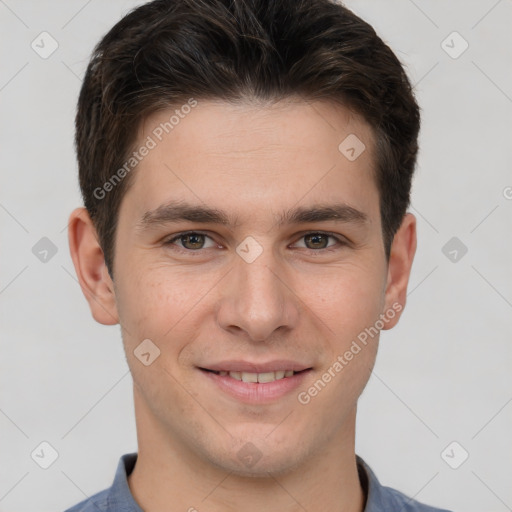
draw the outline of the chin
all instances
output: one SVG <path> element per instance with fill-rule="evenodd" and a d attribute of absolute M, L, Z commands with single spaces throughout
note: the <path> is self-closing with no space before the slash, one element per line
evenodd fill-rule
<path fill-rule="evenodd" d="M 294 471 L 299 465 L 296 461 L 289 460 L 289 458 L 282 460 L 267 460 L 267 458 L 261 460 L 253 466 L 250 467 L 238 461 L 232 459 L 222 461 L 219 467 L 228 472 L 239 477 L 246 478 L 251 478 L 255 479 L 260 478 L 269 478 L 270 475 L 275 476 L 287 474 Z"/>
<path fill-rule="evenodd" d="M 255 478 L 268 478 L 270 474 L 274 476 L 279 475 L 283 475 L 293 471 L 299 467 L 303 458 L 297 451 L 297 444 L 281 444 L 274 447 L 268 443 L 255 441 L 254 443 L 250 441 L 245 441 L 238 444 L 236 448 L 232 447 L 223 453 L 209 454 L 209 458 L 211 463 L 225 471 L 229 472 L 240 477 Z"/>

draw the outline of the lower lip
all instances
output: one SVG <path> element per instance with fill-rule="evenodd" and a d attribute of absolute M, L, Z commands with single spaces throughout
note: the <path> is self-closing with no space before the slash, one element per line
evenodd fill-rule
<path fill-rule="evenodd" d="M 309 369 L 292 376 L 266 383 L 255 383 L 239 381 L 228 376 L 221 376 L 215 373 L 205 370 L 200 370 L 204 375 L 212 381 L 223 391 L 229 395 L 243 402 L 252 404 L 256 403 L 260 404 L 273 402 L 283 397 L 294 390 L 297 389 L 311 370 Z"/>

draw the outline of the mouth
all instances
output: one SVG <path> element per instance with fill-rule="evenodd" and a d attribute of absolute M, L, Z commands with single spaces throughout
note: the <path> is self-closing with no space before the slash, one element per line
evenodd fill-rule
<path fill-rule="evenodd" d="M 312 368 L 308 368 L 303 370 L 297 371 L 289 369 L 285 369 L 274 371 L 256 373 L 243 371 L 212 370 L 204 368 L 200 368 L 201 370 L 213 373 L 222 377 L 228 377 L 235 380 L 250 383 L 269 383 L 287 378 L 290 378 L 297 374 L 309 371 Z"/>
<path fill-rule="evenodd" d="M 292 395 L 293 391 L 304 385 L 306 377 L 313 369 L 292 363 L 260 365 L 246 364 L 240 364 L 233 362 L 220 365 L 215 368 L 197 367 L 201 372 L 214 387 L 213 389 L 238 401 L 247 404 L 259 405 L 276 403 Z"/>

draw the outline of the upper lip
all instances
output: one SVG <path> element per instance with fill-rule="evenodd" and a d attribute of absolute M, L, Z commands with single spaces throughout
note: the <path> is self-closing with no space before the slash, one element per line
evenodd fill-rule
<path fill-rule="evenodd" d="M 259 363 L 240 360 L 231 360 L 227 361 L 222 361 L 217 363 L 201 366 L 199 368 L 214 371 L 260 373 L 273 372 L 281 370 L 292 370 L 296 372 L 312 368 L 309 366 L 296 361 L 288 360 L 275 360 L 263 363 Z"/>

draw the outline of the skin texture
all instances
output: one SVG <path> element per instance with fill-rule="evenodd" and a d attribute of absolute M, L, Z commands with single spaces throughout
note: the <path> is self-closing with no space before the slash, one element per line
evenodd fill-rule
<path fill-rule="evenodd" d="M 110 325 L 120 322 L 127 360 L 132 373 L 140 458 L 128 482 L 135 498 L 145 511 L 184 510 L 232 511 L 363 510 L 364 498 L 357 474 L 354 451 L 356 407 L 374 364 L 379 339 L 377 334 L 306 406 L 297 401 L 298 392 L 306 390 L 348 350 L 358 335 L 396 305 L 405 306 L 407 284 L 416 247 L 416 219 L 407 213 L 394 239 L 389 264 L 384 254 L 378 192 L 373 175 L 373 139 L 369 125 L 340 105 L 291 99 L 271 105 L 201 101 L 138 165 L 120 209 L 115 245 L 113 282 L 107 272 L 94 227 L 86 211 L 80 207 L 71 214 L 69 232 L 71 252 L 79 280 L 96 322 Z M 299 388 L 268 404 L 243 403 L 220 390 L 198 367 L 234 359 L 262 363 L 278 359 L 294 360 L 312 368 Z M 174 199 L 222 210 L 238 222 L 232 226 L 183 221 L 140 227 L 144 214 Z M 276 217 L 291 208 L 343 202 L 367 215 L 366 223 L 325 221 L 279 226 Z M 337 148 L 349 134 L 356 134 L 367 148 L 355 161 L 349 161 Z M 262 253 L 250 264 L 240 257 L 235 248 L 249 235 L 262 247 Z M 151 339 L 161 354 L 147 367 L 133 354 L 143 339 Z M 159 123 L 168 119 L 172 109 L 149 116 L 138 130 L 140 144 Z M 250 441 L 262 458 L 250 468 L 237 454 Z M 166 244 L 170 239 L 187 230 L 208 235 L 188 243 L 182 239 Z M 332 232 L 346 243 L 342 245 L 331 237 L 310 241 L 307 233 Z M 391 329 L 401 316 L 399 311 L 382 328 Z"/>

